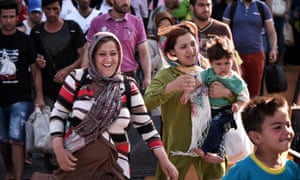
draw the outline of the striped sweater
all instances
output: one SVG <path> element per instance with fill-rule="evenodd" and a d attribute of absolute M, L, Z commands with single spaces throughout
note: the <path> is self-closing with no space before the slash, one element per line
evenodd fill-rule
<path fill-rule="evenodd" d="M 118 162 L 124 171 L 124 176 L 130 179 L 130 168 L 128 158 L 130 147 L 129 139 L 127 133 L 127 128 L 131 122 L 143 139 L 148 145 L 151 150 L 155 148 L 163 146 L 159 133 L 156 129 L 152 120 L 147 112 L 142 95 L 136 85 L 135 81 L 130 81 L 131 97 L 131 113 L 126 105 L 127 100 L 125 93 L 125 86 L 124 82 L 120 82 L 122 108 L 116 121 L 109 127 L 108 132 L 104 132 L 102 135 L 110 142 L 114 144 L 118 151 Z M 58 96 L 57 100 L 52 111 L 50 121 L 50 132 L 52 136 L 64 136 L 66 127 L 65 128 L 66 121 L 73 121 L 71 119 L 83 120 L 86 114 L 91 108 L 95 100 L 93 90 L 89 88 L 87 84 L 83 84 L 78 91 L 76 98 L 75 97 L 76 88 L 80 82 L 84 73 L 84 69 L 77 69 L 67 76 Z M 72 117 L 68 120 L 68 116 Z"/>

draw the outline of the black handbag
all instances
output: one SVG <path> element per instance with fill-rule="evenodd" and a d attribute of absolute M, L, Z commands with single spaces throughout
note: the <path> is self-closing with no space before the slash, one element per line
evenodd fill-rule
<path fill-rule="evenodd" d="M 275 64 L 269 64 L 265 66 L 265 74 L 266 88 L 269 94 L 270 93 L 274 93 L 283 92 L 287 90 L 287 81 L 286 77 L 285 72 L 282 65 L 278 63 L 273 63 Z"/>

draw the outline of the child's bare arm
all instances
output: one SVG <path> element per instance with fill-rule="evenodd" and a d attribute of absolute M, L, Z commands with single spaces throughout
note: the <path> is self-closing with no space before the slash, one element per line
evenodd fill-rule
<path fill-rule="evenodd" d="M 238 101 L 232 104 L 232 112 L 238 112 L 246 103 L 246 102 L 238 100 Z"/>

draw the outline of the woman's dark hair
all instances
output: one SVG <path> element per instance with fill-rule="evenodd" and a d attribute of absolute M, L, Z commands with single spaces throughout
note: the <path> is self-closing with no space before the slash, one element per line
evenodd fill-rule
<path fill-rule="evenodd" d="M 15 9 L 16 11 L 16 15 L 20 14 L 19 13 L 19 10 L 17 2 L 14 0 L 3 0 L 1 1 L 0 2 L 0 14 L 2 13 L 2 9 Z"/>
<path fill-rule="evenodd" d="M 175 28 L 167 34 L 166 33 L 167 40 L 164 50 L 165 53 L 167 53 L 174 49 L 175 43 L 176 45 L 177 39 L 178 37 L 183 35 L 187 33 L 192 33 L 187 29 L 189 28 L 181 27 L 177 27 Z"/>
<path fill-rule="evenodd" d="M 58 2 L 59 2 L 60 7 L 62 7 L 62 0 L 42 0 L 42 6 L 43 8 L 53 3 Z"/>
<path fill-rule="evenodd" d="M 173 25 L 172 16 L 169 12 L 165 11 L 160 11 L 162 12 L 159 12 L 155 15 L 154 20 L 155 25 L 157 28 L 159 24 L 162 20 L 166 19 L 171 23 L 169 24 Z"/>

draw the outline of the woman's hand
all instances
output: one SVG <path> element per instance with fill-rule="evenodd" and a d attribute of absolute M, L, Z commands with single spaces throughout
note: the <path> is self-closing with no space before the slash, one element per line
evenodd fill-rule
<path fill-rule="evenodd" d="M 168 159 L 163 159 L 165 160 L 160 160 L 160 164 L 161 168 L 168 180 L 177 180 L 179 175 L 179 173 L 177 169 Z"/>
<path fill-rule="evenodd" d="M 57 72 L 54 77 L 53 81 L 59 84 L 63 83 L 66 77 L 71 71 L 72 70 L 68 67 L 64 67 L 66 68 L 61 69 L 58 71 Z"/>
<path fill-rule="evenodd" d="M 153 151 L 155 155 L 159 161 L 161 168 L 168 180 L 177 180 L 179 175 L 179 173 L 177 169 L 170 160 L 169 160 L 165 150 L 164 147 L 159 147 L 161 148 L 157 148 L 153 149 Z"/>
<path fill-rule="evenodd" d="M 76 164 L 77 158 L 74 156 L 67 150 L 63 148 L 58 150 L 57 150 L 55 154 L 56 154 L 56 158 L 60 168 L 65 171 L 74 171 L 76 168 Z"/>
<path fill-rule="evenodd" d="M 224 86 L 221 82 L 216 81 L 212 83 L 209 87 L 209 96 L 213 98 L 228 98 L 233 95 L 231 91 Z"/>
<path fill-rule="evenodd" d="M 191 92 L 196 88 L 196 81 L 197 81 L 193 76 L 189 75 L 182 75 L 180 76 L 179 76 L 173 81 L 168 84 L 167 85 L 165 89 L 166 92 L 182 91 L 186 91 Z"/>
<path fill-rule="evenodd" d="M 76 162 L 78 159 L 74 156 L 67 150 L 64 148 L 63 143 L 63 138 L 61 137 L 54 137 L 52 141 L 54 150 L 56 157 L 58 163 L 60 168 L 65 171 L 74 171 L 76 168 Z"/>

